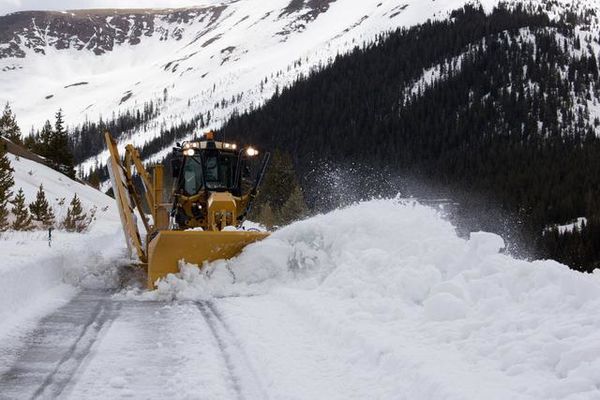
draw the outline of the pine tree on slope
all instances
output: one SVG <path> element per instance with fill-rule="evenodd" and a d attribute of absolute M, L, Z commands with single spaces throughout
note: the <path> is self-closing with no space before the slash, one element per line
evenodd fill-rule
<path fill-rule="evenodd" d="M 33 152 L 35 152 L 36 144 L 38 143 L 39 139 L 39 132 L 36 133 L 36 132 L 32 126 L 29 136 L 24 137 L 23 142 L 23 146 L 27 149 Z"/>
<path fill-rule="evenodd" d="M 291 156 L 288 154 L 276 149 L 271 160 L 270 164 L 264 179 L 262 187 L 257 199 L 258 204 L 270 203 L 272 209 L 276 212 L 280 209 L 289 197 L 296 183 L 296 177 L 294 167 Z"/>
<path fill-rule="evenodd" d="M 5 231 L 8 227 L 8 214 L 9 216 L 8 204 L 12 195 L 11 188 L 14 184 L 14 180 L 12 174 L 14 171 L 6 154 L 6 150 L 4 144 L 0 142 L 0 231 Z"/>
<path fill-rule="evenodd" d="M 82 232 L 86 229 L 89 224 L 89 222 L 87 218 L 87 214 L 83 212 L 83 209 L 80 201 L 76 193 L 71 202 L 65 218 L 62 225 L 66 231 L 71 232 Z"/>
<path fill-rule="evenodd" d="M 279 212 L 289 197 L 297 183 L 294 167 L 291 156 L 288 154 L 276 149 L 274 153 L 257 198 L 255 207 L 249 219 L 257 219 L 260 223 L 259 214 L 263 211 L 263 207 L 268 204 L 275 217 L 274 224 L 279 224 Z"/>
<path fill-rule="evenodd" d="M 38 149 L 38 154 L 44 157 L 48 158 L 51 153 L 51 148 L 50 148 L 53 135 L 53 129 L 52 125 L 49 120 L 47 120 L 42 128 L 40 135 L 40 140 L 37 145 Z"/>
<path fill-rule="evenodd" d="M 32 219 L 28 209 L 25 203 L 25 198 L 24 193 L 22 188 L 20 188 L 13 202 L 13 207 L 12 212 L 16 220 L 12 224 L 12 229 L 19 231 L 28 231 L 33 229 Z"/>
<path fill-rule="evenodd" d="M 284 204 L 279 212 L 279 218 L 280 222 L 284 225 L 303 218 L 307 216 L 308 212 L 308 208 L 304 199 L 302 191 L 299 185 L 296 184 L 290 195 L 288 199 Z"/>
<path fill-rule="evenodd" d="M 56 114 L 56 119 L 54 131 L 52 133 L 49 144 L 49 154 L 46 156 L 53 161 L 56 169 L 64 173 L 73 179 L 75 176 L 75 172 L 73 164 L 73 157 L 69 145 L 68 134 L 64 126 L 62 110 L 59 110 Z"/>
<path fill-rule="evenodd" d="M 40 185 L 37 195 L 36 199 L 29 207 L 32 217 L 34 221 L 41 222 L 44 227 L 48 228 L 54 225 L 55 217 L 52 208 L 49 204 L 46 198 L 45 193 L 43 189 L 43 185 Z"/>
<path fill-rule="evenodd" d="M 16 144 L 22 144 L 21 132 L 19 127 L 16 121 L 16 118 L 10 107 L 10 105 L 7 101 L 2 117 L 0 117 L 0 135 Z"/>

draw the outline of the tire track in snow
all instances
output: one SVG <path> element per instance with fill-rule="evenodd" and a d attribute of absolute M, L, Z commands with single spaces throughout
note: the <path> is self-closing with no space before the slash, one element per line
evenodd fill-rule
<path fill-rule="evenodd" d="M 26 343 L 28 347 L 8 372 L 0 376 L 0 399 L 28 398 L 33 399 L 59 397 L 69 385 L 102 333 L 118 315 L 121 305 L 110 300 L 110 293 L 84 292 L 58 311 L 41 321 L 40 325 Z"/>
<path fill-rule="evenodd" d="M 31 398 L 34 399 L 45 397 L 47 391 L 51 392 L 53 396 L 57 396 L 62 393 L 78 370 L 84 360 L 90 352 L 93 345 L 98 339 L 102 330 L 105 326 L 109 326 L 116 317 L 122 304 L 112 305 L 108 299 L 99 303 L 95 315 L 88 321 L 76 342 L 72 345 L 56 367 L 37 390 Z"/>
<path fill-rule="evenodd" d="M 219 348 L 232 383 L 232 386 L 238 400 L 269 399 L 263 387 L 257 374 L 235 336 L 229 327 L 224 321 L 221 313 L 212 301 L 204 301 L 195 303 L 203 317 Z"/>
<path fill-rule="evenodd" d="M 236 394 L 236 398 L 239 400 L 244 400 L 245 398 L 242 393 L 240 382 L 235 373 L 235 368 L 230 354 L 227 348 L 227 346 L 221 335 L 219 334 L 217 326 L 216 326 L 218 319 L 212 312 L 208 306 L 204 303 L 196 303 L 196 305 L 200 311 L 210 330 L 218 346 L 221 353 L 232 382 L 232 386 Z"/>
<path fill-rule="evenodd" d="M 268 396 L 260 380 L 259 375 L 253 367 L 248 356 L 242 347 L 233 331 L 225 321 L 222 314 L 219 309 L 215 306 L 214 302 L 210 301 L 207 304 L 210 309 L 221 325 L 226 334 L 228 335 L 243 363 L 247 372 L 259 391 L 260 398 L 264 399 L 268 399 Z"/>

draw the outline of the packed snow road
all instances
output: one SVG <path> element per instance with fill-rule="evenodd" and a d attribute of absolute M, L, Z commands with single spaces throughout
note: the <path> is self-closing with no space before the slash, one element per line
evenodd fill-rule
<path fill-rule="evenodd" d="M 257 399 L 266 397 L 258 379 L 236 339 L 222 320 L 221 312 L 213 301 L 174 303 L 114 300 L 110 291 L 84 291 L 55 313 L 43 319 L 35 330 L 24 338 L 15 362 L 0 375 L 0 399 L 68 398 L 77 399 L 135 398 L 153 399 L 176 398 L 220 399 Z"/>
<path fill-rule="evenodd" d="M 38 399 L 53 398 L 76 399 L 135 398 L 152 399 L 262 399 L 367 398 L 381 378 L 352 364 L 352 357 L 335 338 L 322 334 L 295 310 L 270 296 L 233 297 L 201 301 L 166 302 L 113 299 L 112 293 L 103 291 L 84 291 L 55 313 L 41 320 L 37 328 L 25 337 L 14 361 L 0 376 L 0 399 Z M 244 333 L 242 341 L 234 326 Z"/>

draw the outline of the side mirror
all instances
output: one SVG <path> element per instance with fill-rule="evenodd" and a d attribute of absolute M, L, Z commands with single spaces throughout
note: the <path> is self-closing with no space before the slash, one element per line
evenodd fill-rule
<path fill-rule="evenodd" d="M 172 177 L 174 178 L 178 178 L 180 174 L 182 164 L 182 160 L 178 158 L 175 158 L 171 160 Z"/>

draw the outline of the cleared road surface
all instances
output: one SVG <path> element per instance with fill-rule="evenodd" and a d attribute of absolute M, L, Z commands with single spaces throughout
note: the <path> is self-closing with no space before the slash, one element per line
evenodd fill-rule
<path fill-rule="evenodd" d="M 377 385 L 378 378 L 353 366 L 347 350 L 329 335 L 319 335 L 311 323 L 289 305 L 270 296 L 236 297 L 200 302 L 156 302 L 115 299 L 109 291 L 84 291 L 58 311 L 40 321 L 37 328 L 24 337 L 18 349 L 12 349 L 11 365 L 2 366 L 0 378 L 0 399 L 45 399 L 49 398 L 82 399 L 132 398 L 151 399 L 266 399 L 367 398 L 370 385 Z"/>

